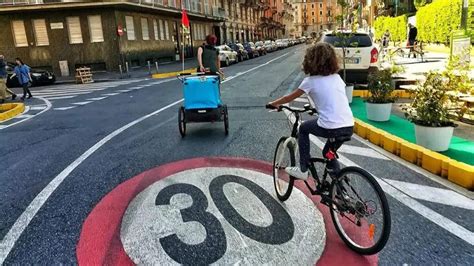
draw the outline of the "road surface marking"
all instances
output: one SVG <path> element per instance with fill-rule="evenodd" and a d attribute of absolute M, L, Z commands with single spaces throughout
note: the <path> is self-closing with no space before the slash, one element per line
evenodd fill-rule
<path fill-rule="evenodd" d="M 87 99 L 89 101 L 97 101 L 102 100 L 107 98 L 109 97 L 105 96 L 103 97 L 99 97 Z"/>
<path fill-rule="evenodd" d="M 30 110 L 42 110 L 48 107 L 45 105 L 37 105 L 35 106 L 30 106 Z"/>
<path fill-rule="evenodd" d="M 34 116 L 35 115 L 27 114 L 23 114 L 15 117 L 13 118 L 19 119 L 30 118 Z"/>
<path fill-rule="evenodd" d="M 52 106 L 50 101 L 42 97 L 34 97 L 37 99 L 41 100 L 45 103 L 47 107 L 41 111 L 37 113 L 33 116 L 32 117 L 28 117 L 22 120 L 9 124 L 2 127 L 0 129 L 4 129 L 18 124 L 23 122 L 27 121 L 32 118 L 42 114 L 43 113 L 49 110 L 51 107 Z M 26 114 L 30 109 L 28 105 L 23 113 L 24 114 Z M 2 265 L 1 259 L 0 261 L 0 265 Z"/>
<path fill-rule="evenodd" d="M 101 95 L 105 96 L 114 96 L 119 94 L 121 93 L 108 93 L 104 94 Z"/>
<path fill-rule="evenodd" d="M 62 111 L 63 110 L 67 110 L 72 109 L 78 107 L 76 106 L 70 106 L 68 107 L 64 107 L 54 108 L 54 110 L 58 110 Z"/>
<path fill-rule="evenodd" d="M 465 197 L 451 190 L 422 185 L 399 181 L 395 180 L 385 179 L 385 181 L 394 187 L 403 192 L 409 196 L 413 198 L 432 202 L 445 205 L 453 206 L 470 210 L 474 210 L 474 200 Z"/>
<path fill-rule="evenodd" d="M 374 158 L 384 160 L 390 160 L 390 159 L 383 155 L 369 148 L 361 147 L 352 145 L 348 145 L 344 144 L 338 151 L 339 152 L 350 154 L 358 155 L 366 157 Z"/>
<path fill-rule="evenodd" d="M 85 102 L 81 102 L 71 103 L 77 105 L 82 105 L 80 106 L 85 105 L 90 103 L 93 101 L 83 101 Z"/>
<path fill-rule="evenodd" d="M 114 131 L 102 139 L 90 148 L 73 162 L 69 165 L 50 182 L 33 200 L 18 218 L 1 241 L 0 244 L 0 265 L 2 265 L 10 252 L 19 238 L 35 216 L 52 194 L 69 175 L 76 168 L 85 160 L 89 157 L 97 150 L 113 138 L 129 128 L 152 116 L 156 115 L 184 101 L 182 97 L 181 99 L 133 121 Z M 241 75 L 267 65 L 272 62 L 286 55 L 291 54 L 288 52 L 263 64 L 255 67 L 244 72 Z M 44 99 L 48 104 L 49 108 L 42 111 L 41 113 L 47 111 L 51 106 L 50 102 Z M 174 80 L 174 78 L 161 81 L 163 83 Z M 225 79 L 222 83 L 229 81 L 229 79 Z"/>
<path fill-rule="evenodd" d="M 67 99 L 75 98 L 77 95 L 73 95 L 75 96 L 67 96 L 53 97 L 49 97 L 46 99 L 52 100 Z"/>
<path fill-rule="evenodd" d="M 129 89 L 127 90 L 117 90 L 118 92 L 127 93 L 125 92 L 129 92 L 132 90 Z"/>

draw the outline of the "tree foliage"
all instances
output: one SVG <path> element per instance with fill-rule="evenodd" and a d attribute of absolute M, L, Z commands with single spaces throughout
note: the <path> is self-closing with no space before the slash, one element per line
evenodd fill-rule
<path fill-rule="evenodd" d="M 384 16 L 378 17 L 375 21 L 375 39 L 381 39 L 387 28 L 390 32 L 391 36 L 391 41 L 405 41 L 407 38 L 407 17 L 404 15 L 396 17 L 390 17 Z"/>
<path fill-rule="evenodd" d="M 451 34 L 453 31 L 458 29 L 461 23 L 461 0 L 437 0 L 432 3 L 419 8 L 416 17 L 417 21 L 418 35 L 417 39 L 424 42 L 435 43 L 449 43 Z"/>

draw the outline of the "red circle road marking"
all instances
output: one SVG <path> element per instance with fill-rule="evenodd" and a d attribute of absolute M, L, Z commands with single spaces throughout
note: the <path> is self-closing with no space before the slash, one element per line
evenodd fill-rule
<path fill-rule="evenodd" d="M 211 157 L 213 158 L 197 158 L 170 163 L 147 171 L 126 181 L 118 186 L 109 193 L 99 202 L 86 219 L 83 225 L 76 251 L 78 263 L 82 265 L 134 265 L 133 261 L 129 258 L 124 249 L 120 237 L 121 221 L 130 202 L 143 190 L 157 181 L 179 172 L 196 168 L 209 167 L 218 167 L 241 168 L 257 171 L 266 174 L 272 175 L 272 166 L 266 162 L 240 158 Z M 320 204 L 320 198 L 311 195 L 305 186 L 303 182 L 299 181 L 294 184 L 314 202 L 325 218 L 325 228 L 327 236 L 325 250 L 316 265 L 377 265 L 378 255 L 368 256 L 362 256 L 350 250 L 339 237 L 332 223 L 327 206 Z"/>

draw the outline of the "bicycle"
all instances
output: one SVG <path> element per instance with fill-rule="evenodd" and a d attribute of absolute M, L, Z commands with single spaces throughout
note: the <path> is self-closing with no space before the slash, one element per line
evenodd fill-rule
<path fill-rule="evenodd" d="M 360 254 L 367 255 L 372 255 L 383 249 L 389 238 L 391 227 L 390 211 L 386 197 L 380 186 L 372 175 L 362 168 L 351 166 L 343 168 L 336 173 L 330 175 L 325 167 L 329 160 L 322 158 L 311 158 L 309 168 L 310 172 L 315 184 L 313 188 L 309 183 L 310 178 L 304 181 L 311 194 L 321 196 L 321 203 L 329 207 L 333 223 L 339 235 L 348 247 Z M 302 113 L 317 114 L 316 110 L 308 104 L 303 109 L 291 108 L 287 106 L 280 106 L 276 111 L 289 110 L 294 116 L 295 120 L 292 124 L 292 131 L 290 137 L 281 137 L 276 148 L 273 161 L 273 176 L 274 186 L 278 199 L 283 202 L 289 198 L 293 189 L 295 178 L 285 173 L 285 168 L 296 164 L 298 127 Z M 328 139 L 330 145 L 334 145 L 337 159 L 337 147 L 350 140 L 351 136 Z M 324 171 L 320 178 L 314 164 L 322 164 Z M 368 192 L 370 190 L 372 197 L 368 199 L 361 197 L 362 193 Z M 272 105 L 266 105 L 267 109 L 275 109 Z M 358 185 L 363 185 L 358 187 L 361 191 L 354 188 Z"/>

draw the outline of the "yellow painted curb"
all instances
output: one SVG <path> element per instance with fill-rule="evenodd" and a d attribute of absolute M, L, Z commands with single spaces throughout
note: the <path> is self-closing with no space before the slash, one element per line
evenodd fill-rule
<path fill-rule="evenodd" d="M 163 73 L 154 74 L 153 73 L 152 78 L 158 79 L 165 78 L 175 77 L 179 74 L 184 73 L 194 73 L 196 72 L 196 68 L 191 68 L 193 69 L 187 69 L 183 71 L 179 71 Z"/>
<path fill-rule="evenodd" d="M 441 154 L 427 149 L 418 145 L 414 144 L 375 127 L 356 118 L 355 121 L 354 132 L 361 137 L 366 139 L 374 144 L 379 146 L 391 153 L 396 155 L 409 162 L 415 164 L 432 173 L 448 179 L 448 180 L 470 190 L 474 190 L 474 166 L 459 162 Z"/>
<path fill-rule="evenodd" d="M 4 104 L 0 104 L 0 111 L 2 111 L 0 114 L 0 121 L 4 121 L 12 118 L 24 112 L 25 108 L 24 104 L 22 103 L 8 103 Z"/>
<path fill-rule="evenodd" d="M 470 190 L 474 190 L 474 166 L 459 162 L 456 161 L 452 161 L 449 165 L 448 174 L 448 180 Z"/>
<path fill-rule="evenodd" d="M 409 92 L 404 90 L 394 90 L 392 94 L 392 95 L 397 97 L 400 98 L 408 98 L 406 99 L 412 98 L 412 93 Z M 366 98 L 370 96 L 371 95 L 369 91 L 367 90 L 354 90 L 353 92 L 353 96 L 356 97 Z"/>

